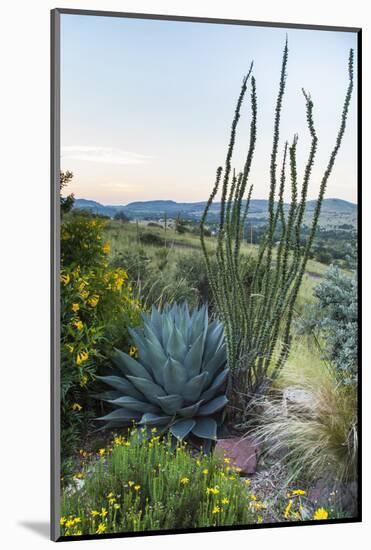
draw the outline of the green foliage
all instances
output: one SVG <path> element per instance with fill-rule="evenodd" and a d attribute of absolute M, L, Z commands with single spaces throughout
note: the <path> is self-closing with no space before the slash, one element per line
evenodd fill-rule
<path fill-rule="evenodd" d="M 106 428 L 128 425 L 134 420 L 149 428 L 155 426 L 161 433 L 169 430 L 174 438 L 181 441 L 191 435 L 201 440 L 204 450 L 209 451 L 217 435 L 217 429 L 223 419 L 223 410 L 226 404 L 225 389 L 228 371 L 225 367 L 226 360 L 223 329 L 222 325 L 216 320 L 209 324 L 207 308 L 203 307 L 190 313 L 187 304 L 167 306 L 161 314 L 154 306 L 150 315 L 142 314 L 143 328 L 130 330 L 130 333 L 138 351 L 138 360 L 116 349 L 112 359 L 119 371 L 114 375 L 99 378 L 115 390 L 101 397 L 116 407 L 114 411 L 98 419 L 106 422 Z"/>
<path fill-rule="evenodd" d="M 165 242 L 165 239 L 159 235 L 155 233 L 147 232 L 141 232 L 139 235 L 139 239 L 141 243 L 156 246 L 164 246 Z"/>
<path fill-rule="evenodd" d="M 220 166 L 217 171 L 216 180 L 201 221 L 201 241 L 217 311 L 225 326 L 227 354 L 232 379 L 230 397 L 233 410 L 246 410 L 251 397 L 264 393 L 277 377 L 286 361 L 291 346 L 291 328 L 295 303 L 298 295 L 315 235 L 325 190 L 344 134 L 353 85 L 353 50 L 350 50 L 348 70 L 349 80 L 336 142 L 321 181 L 318 197 L 309 234 L 303 246 L 301 236 L 310 178 L 317 150 L 317 138 L 313 118 L 313 102 L 309 94 L 303 91 L 306 107 L 306 114 L 311 143 L 301 188 L 301 196 L 298 200 L 298 179 L 296 157 L 298 138 L 295 134 L 290 147 L 287 141 L 284 146 L 280 176 L 277 172 L 282 104 L 285 92 L 288 55 L 288 45 L 286 40 L 283 55 L 279 88 L 275 112 L 273 139 L 270 167 L 270 191 L 268 205 L 268 224 L 260 244 L 255 272 L 247 292 L 242 283 L 239 266 L 241 243 L 253 187 L 246 188 L 255 148 L 257 111 L 256 86 L 255 79 L 251 75 L 251 109 L 250 142 L 243 170 L 237 175 L 232 169 L 232 159 L 241 107 L 247 88 L 247 83 L 252 71 L 252 66 L 242 85 L 235 112 L 224 170 Z M 217 270 L 212 270 L 203 232 L 211 206 L 221 187 L 221 203 L 216 256 Z M 289 159 L 291 186 L 291 205 L 285 213 L 283 198 L 285 189 L 287 159 Z M 281 231 L 275 251 L 277 230 Z"/>
<path fill-rule="evenodd" d="M 67 214 L 73 207 L 75 200 L 73 194 L 70 194 L 65 197 L 60 196 L 60 207 L 62 215 Z M 70 184 L 73 178 L 73 173 L 69 171 L 63 172 L 62 170 L 60 173 L 60 191 Z"/>
<path fill-rule="evenodd" d="M 229 525 L 234 526 L 262 522 L 265 512 L 263 504 L 247 490 L 247 484 L 240 482 L 239 475 L 235 469 L 225 465 L 212 455 L 195 457 L 187 449 L 184 443 L 178 445 L 175 453 L 170 452 L 172 446 L 169 439 L 162 440 L 154 433 L 149 441 L 142 440 L 141 432 L 133 429 L 126 440 L 121 436 L 114 438 L 110 452 L 102 448 L 99 456 L 90 458 L 76 476 L 84 483 L 81 488 L 74 491 L 69 487 L 64 491 L 61 507 L 61 534 L 67 536 L 72 535 L 146 531 L 151 530 L 186 529 Z"/>
<path fill-rule="evenodd" d="M 316 303 L 307 311 L 299 326 L 301 332 L 306 329 L 317 334 L 319 338 L 324 339 L 324 355 L 335 367 L 339 382 L 347 384 L 355 384 L 357 380 L 358 358 L 358 299 L 357 276 L 355 271 L 352 276 L 347 275 L 336 266 L 332 265 L 328 270 L 323 281 L 314 288 L 314 295 L 317 299 Z"/>
<path fill-rule="evenodd" d="M 139 307 L 133 296 L 126 272 L 122 268 L 108 269 L 107 264 L 108 243 L 103 243 L 102 234 L 103 222 L 94 218 L 74 217 L 62 223 L 61 232 L 61 351 L 61 421 L 62 455 L 64 460 L 71 455 L 76 445 L 81 443 L 81 438 L 94 414 L 94 408 L 89 395 L 95 379 L 95 374 L 114 344 L 129 347 L 128 327 L 139 323 Z"/>
<path fill-rule="evenodd" d="M 129 222 L 129 218 L 123 211 L 119 211 L 114 215 L 114 219 L 117 220 L 121 221 L 123 223 L 127 223 Z"/>

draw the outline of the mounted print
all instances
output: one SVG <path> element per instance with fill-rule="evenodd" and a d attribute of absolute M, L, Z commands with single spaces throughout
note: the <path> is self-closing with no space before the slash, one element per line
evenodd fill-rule
<path fill-rule="evenodd" d="M 359 101 L 361 29 L 57 9 L 52 14 L 52 540 L 66 540 L 360 521 L 359 390 L 360 383 L 358 305 L 360 170 L 360 110 Z"/>

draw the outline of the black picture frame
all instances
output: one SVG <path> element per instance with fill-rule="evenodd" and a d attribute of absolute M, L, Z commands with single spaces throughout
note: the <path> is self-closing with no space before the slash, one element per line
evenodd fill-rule
<path fill-rule="evenodd" d="M 124 18 L 171 21 L 196 22 L 208 24 L 220 24 L 261 27 L 276 27 L 288 29 L 298 29 L 347 32 L 356 33 L 357 37 L 357 149 L 357 179 L 358 219 L 357 223 L 358 247 L 358 347 L 359 367 L 358 404 L 359 445 L 358 460 L 358 508 L 356 517 L 324 520 L 316 520 L 315 525 L 326 524 L 353 523 L 362 521 L 362 372 L 361 364 L 362 348 L 362 208 L 362 29 L 357 27 L 349 27 L 242 20 L 155 14 L 59 8 L 54 8 L 51 12 L 51 145 L 50 153 L 51 163 L 51 497 L 50 536 L 53 541 L 83 540 L 136 537 L 170 534 L 279 528 L 281 527 L 314 525 L 313 521 L 296 521 L 268 524 L 236 525 L 225 527 L 161 530 L 152 531 L 72 536 L 61 536 L 59 527 L 60 495 L 60 319 L 60 283 L 59 279 L 60 263 L 60 109 L 60 21 L 62 14 Z"/>

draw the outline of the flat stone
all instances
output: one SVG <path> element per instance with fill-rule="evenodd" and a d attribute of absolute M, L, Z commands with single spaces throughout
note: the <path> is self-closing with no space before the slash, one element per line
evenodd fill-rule
<path fill-rule="evenodd" d="M 241 474 L 252 474 L 256 472 L 258 458 L 260 450 L 258 444 L 252 438 L 243 438 L 234 437 L 226 439 L 218 439 L 215 450 L 216 455 L 225 458 L 230 458 L 230 465 L 241 469 Z"/>

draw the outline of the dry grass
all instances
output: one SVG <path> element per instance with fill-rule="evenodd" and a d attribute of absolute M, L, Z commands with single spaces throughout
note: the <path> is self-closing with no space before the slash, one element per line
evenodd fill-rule
<path fill-rule="evenodd" d="M 339 384 L 331 369 L 323 369 L 320 377 L 293 367 L 287 369 L 286 375 L 290 383 L 291 397 L 279 388 L 267 398 L 261 399 L 257 411 L 259 426 L 254 430 L 256 438 L 272 453 L 283 457 L 290 467 L 293 477 L 303 476 L 314 479 L 326 477 L 343 481 L 355 480 L 357 476 L 357 396 L 355 387 L 345 387 Z"/>

